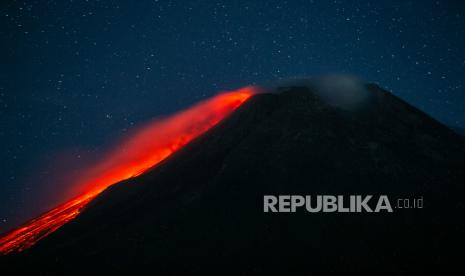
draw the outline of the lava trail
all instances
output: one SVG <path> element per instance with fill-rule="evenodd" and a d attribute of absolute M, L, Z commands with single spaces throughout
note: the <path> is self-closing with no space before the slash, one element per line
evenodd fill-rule
<path fill-rule="evenodd" d="M 133 135 L 110 152 L 100 161 L 86 169 L 76 186 L 80 195 L 62 204 L 0 237 L 0 253 L 5 254 L 22 251 L 30 247 L 74 218 L 82 211 L 85 206 L 107 187 L 126 179 L 137 176 L 152 167 L 192 140 L 212 127 L 247 100 L 256 90 L 252 87 L 247 87 L 234 91 L 220 94 L 164 119 L 155 121 L 140 129 Z"/>

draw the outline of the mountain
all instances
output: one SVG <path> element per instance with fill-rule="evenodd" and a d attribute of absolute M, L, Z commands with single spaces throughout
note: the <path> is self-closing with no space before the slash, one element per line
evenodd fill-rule
<path fill-rule="evenodd" d="M 465 137 L 465 129 L 461 128 L 453 128 L 456 132 L 457 133 L 460 135 Z"/>
<path fill-rule="evenodd" d="M 340 93 L 320 92 L 330 88 L 296 83 L 265 91 L 252 97 L 223 121 L 144 174 L 110 187 L 91 202 L 85 210 L 72 221 L 24 252 L 3 257 L 2 264 L 17 271 L 33 269 L 36 273 L 150 271 L 154 273 L 173 272 L 187 272 L 191 274 L 239 272 L 245 274 L 272 272 L 361 272 L 415 273 L 432 269 L 450 270 L 462 267 L 465 229 L 464 181 L 465 177 L 465 140 L 450 129 L 376 85 L 366 84 L 356 89 L 366 94 L 361 100 L 331 101 L 332 96 Z M 394 212 L 366 213 L 310 213 L 302 209 L 294 213 L 264 213 L 264 195 L 363 195 L 388 195 Z M 422 198 L 423 208 L 400 209 L 393 206 L 406 199 L 414 200 Z"/>

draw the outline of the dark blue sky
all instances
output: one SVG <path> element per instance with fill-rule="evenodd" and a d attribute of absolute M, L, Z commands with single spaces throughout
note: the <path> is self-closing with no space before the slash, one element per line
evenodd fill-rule
<path fill-rule="evenodd" d="M 447 124 L 465 128 L 465 4 L 461 1 L 249 1 L 64 1 L 5 1 L 0 4 L 0 140 L 2 147 L 0 154 L 0 232 L 32 215 L 45 211 L 60 199 L 60 183 L 49 184 L 58 170 L 73 168 L 84 159 L 96 157 L 114 137 L 119 137 L 133 126 L 148 119 L 178 110 L 222 90 L 233 89 L 249 84 L 270 82 L 289 77 L 342 72 L 356 74 L 369 81 L 375 82 Z"/>

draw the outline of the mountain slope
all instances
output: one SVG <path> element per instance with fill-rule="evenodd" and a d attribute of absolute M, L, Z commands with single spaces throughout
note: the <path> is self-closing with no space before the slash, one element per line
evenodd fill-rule
<path fill-rule="evenodd" d="M 366 103 L 350 111 L 330 105 L 309 87 L 293 86 L 280 88 L 278 93 L 256 94 L 224 121 L 145 174 L 109 188 L 99 196 L 76 218 L 23 254 L 8 257 L 6 261 L 11 266 L 27 263 L 38 271 L 67 271 L 71 267 L 79 271 L 113 271 L 143 269 L 155 272 L 172 271 L 188 271 L 192 273 L 244 271 L 248 272 L 289 271 L 339 271 L 376 269 L 390 272 L 417 271 L 432 267 L 449 269 L 464 258 L 456 250 L 463 248 L 464 222 L 465 144 L 464 139 L 420 111 L 374 85 L 367 85 L 370 96 Z M 263 195 L 283 195 L 287 194 L 310 195 L 387 195 L 394 199 L 424 197 L 424 209 L 396 210 L 392 213 L 369 214 L 337 213 L 263 213 Z"/>
<path fill-rule="evenodd" d="M 459 128 L 453 128 L 456 132 L 457 133 L 460 135 L 465 137 L 465 129 Z"/>

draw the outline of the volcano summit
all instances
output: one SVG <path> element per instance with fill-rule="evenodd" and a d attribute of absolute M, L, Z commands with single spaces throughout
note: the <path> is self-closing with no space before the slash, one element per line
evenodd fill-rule
<path fill-rule="evenodd" d="M 137 176 L 111 186 L 97 196 L 72 220 L 27 250 L 2 257 L 2 264 L 17 271 L 32 268 L 37 273 L 56 273 L 76 270 L 80 272 L 140 270 L 154 272 L 188 272 L 192 274 L 230 272 L 257 273 L 281 271 L 311 272 L 384 271 L 393 273 L 416 272 L 432 269 L 449 270 L 462 267 L 465 229 L 465 203 L 463 199 L 465 178 L 465 140 L 450 129 L 376 85 L 343 78 L 324 78 L 307 82 L 296 81 L 253 95 L 223 120 L 185 145 L 154 167 Z M 276 213 L 263 211 L 263 195 L 332 195 L 336 196 L 371 195 L 386 195 L 393 203 L 410 198 L 423 198 L 424 208 L 394 208 L 393 212 L 367 213 Z"/>

